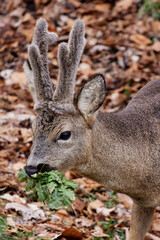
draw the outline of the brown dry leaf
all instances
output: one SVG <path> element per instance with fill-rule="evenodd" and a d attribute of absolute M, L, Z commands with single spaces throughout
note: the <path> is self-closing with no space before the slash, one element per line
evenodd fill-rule
<path fill-rule="evenodd" d="M 7 230 L 7 234 L 12 234 L 10 235 L 18 233 L 18 229 L 19 230 L 17 226 L 10 228 Z M 2 238 L 3 240 L 3 237 Z"/>
<path fill-rule="evenodd" d="M 111 208 L 101 207 L 97 207 L 96 210 L 97 213 L 102 215 L 106 217 L 110 215 L 110 213 L 114 211 L 115 209 L 115 207 Z"/>
<path fill-rule="evenodd" d="M 70 4 L 71 3 L 76 7 L 80 7 L 81 5 L 81 3 L 79 1 L 75 0 L 69 0 Z"/>
<path fill-rule="evenodd" d="M 114 11 L 119 12 L 121 12 L 125 10 L 125 11 L 129 9 L 127 8 L 130 8 L 132 5 L 134 1 L 135 0 L 119 0 L 121 1 L 117 1 L 115 6 Z"/>
<path fill-rule="evenodd" d="M 13 75 L 12 73 L 11 78 L 12 84 L 19 84 L 22 88 L 22 86 L 26 86 L 27 84 L 26 76 L 24 72 L 13 72 Z"/>
<path fill-rule="evenodd" d="M 121 104 L 126 100 L 127 100 L 127 96 L 124 94 L 117 92 L 115 92 L 110 96 L 111 104 L 113 107 L 117 106 Z"/>
<path fill-rule="evenodd" d="M 118 193 L 117 192 L 118 198 L 120 203 L 124 203 L 122 204 L 126 207 L 124 208 L 131 209 L 132 207 L 133 202 L 131 198 L 124 194 Z"/>
<path fill-rule="evenodd" d="M 68 40 L 68 34 L 74 21 L 77 17 L 85 20 L 86 26 L 87 45 L 84 52 L 77 78 L 77 88 L 87 81 L 92 74 L 99 73 L 103 73 L 108 82 L 108 94 L 103 111 L 117 111 L 122 106 L 113 107 L 110 97 L 114 93 L 119 93 L 121 95 L 126 88 L 126 83 L 130 81 L 132 85 L 127 88 L 133 96 L 145 83 L 154 78 L 158 78 L 160 74 L 159 67 L 159 41 L 153 42 L 145 36 L 157 36 L 159 39 L 160 27 L 160 22 L 146 17 L 139 20 L 137 17 L 137 12 L 139 8 L 139 1 L 130 0 L 108 1 L 79 1 L 75 0 L 61 1 L 40 0 L 30 1 L 24 1 L 16 0 L 14 1 L 2 1 L 1 8 L 5 15 L 0 17 L 0 31 L 1 35 L 0 60 L 0 93 L 5 104 L 0 104 L 4 110 L 0 113 L 2 125 L 0 130 L 2 150 L 0 164 L 2 173 L 0 177 L 0 191 L 5 190 L 13 195 L 16 189 L 18 195 L 24 191 L 23 184 L 19 185 L 16 175 L 17 171 L 26 163 L 26 158 L 29 153 L 30 144 L 24 144 L 31 141 L 29 128 L 34 117 L 30 107 L 33 106 L 29 93 L 26 89 L 26 81 L 20 73 L 24 59 L 28 59 L 27 49 L 27 45 L 31 40 L 37 16 L 38 17 L 43 17 L 48 21 L 49 31 L 56 31 L 60 37 L 59 42 Z M 66 237 L 61 235 L 63 226 L 59 225 L 63 222 L 67 222 L 72 227 L 76 225 L 84 234 L 83 239 L 90 240 L 94 237 L 91 235 L 92 223 L 102 221 L 106 221 L 106 217 L 110 210 L 103 206 L 95 208 L 90 208 L 91 218 L 86 218 L 89 214 L 83 201 L 79 200 L 75 201 L 74 209 L 78 217 L 73 214 L 69 211 L 61 209 L 55 212 L 51 219 L 41 219 L 36 222 L 36 227 L 34 225 L 35 220 L 28 220 L 27 225 L 32 224 L 30 231 L 36 228 L 39 236 L 44 239 L 48 237 L 56 239 L 60 236 L 61 239 L 66 240 Z M 76 178 L 80 186 L 78 191 L 88 199 L 87 193 L 93 189 L 97 198 L 103 202 L 108 199 L 106 195 L 103 196 L 106 190 L 98 184 L 90 180 L 72 174 L 71 179 Z M 125 209 L 130 209 L 131 205 L 130 201 L 123 199 L 119 200 L 123 203 L 116 206 L 114 213 L 120 227 L 126 231 L 126 240 L 128 240 L 128 228 L 123 226 L 129 226 L 130 211 Z M 9 234 L 17 233 L 19 229 L 27 233 L 27 228 L 22 217 L 16 219 L 22 219 L 14 226 L 14 219 L 19 213 L 12 209 L 6 210 L 4 205 L 0 205 L 0 215 L 12 214 L 12 218 L 8 215 L 7 221 L 14 228 L 11 228 Z M 51 77 L 56 83 L 58 72 L 58 65 L 56 56 L 58 47 L 53 48 L 51 45 L 48 53 Z M 92 231 L 95 236 L 100 236 L 107 239 L 99 225 Z M 19 203 L 29 208 L 29 206 L 22 203 L 20 198 L 14 197 L 13 203 Z M 152 234 L 148 234 L 148 239 L 160 239 Z M 34 205 L 42 208 L 43 204 L 35 201 Z M 158 229 L 157 218 L 153 224 L 153 228 Z M 45 215 L 53 214 L 47 208 Z M 76 239 L 71 234 L 70 239 Z M 5 204 L 7 200 L 0 200 Z M 26 124 L 29 118 L 31 123 Z M 34 240 L 34 237 L 30 237 L 29 240 Z M 127 103 L 122 100 L 123 105 Z M 13 73 L 13 82 L 11 77 Z M 57 227 L 60 227 L 57 233 Z"/>
<path fill-rule="evenodd" d="M 74 209 L 79 211 L 80 212 L 85 208 L 86 204 L 84 203 L 85 202 L 80 199 L 78 197 L 72 204 L 72 205 Z"/>
<path fill-rule="evenodd" d="M 57 213 L 55 214 L 61 217 L 65 217 L 69 215 L 68 214 L 66 210 L 64 209 L 60 209 L 58 210 L 54 213 Z"/>
<path fill-rule="evenodd" d="M 90 24 L 95 24 L 97 21 L 94 15 L 93 14 L 90 14 L 82 16 L 82 20 L 83 20 L 86 26 Z"/>
<path fill-rule="evenodd" d="M 156 33 L 160 33 L 160 22 L 152 19 L 151 24 L 151 26 L 154 32 Z"/>
<path fill-rule="evenodd" d="M 11 19 L 10 20 L 10 24 L 13 28 L 17 28 L 21 23 L 24 11 L 25 11 L 24 8 L 20 7 L 17 8 L 13 11 L 12 11 L 10 15 Z"/>
<path fill-rule="evenodd" d="M 18 138 L 10 135 L 11 136 L 8 135 L 7 137 L 6 133 L 2 133 L 0 137 L 0 139 L 3 143 L 3 141 L 11 142 L 9 143 L 14 142 L 18 142 Z"/>
<path fill-rule="evenodd" d="M 29 22 L 32 21 L 32 22 L 35 21 L 35 20 L 31 14 L 27 12 L 23 17 L 22 22 L 23 23 Z"/>
<path fill-rule="evenodd" d="M 108 3 L 98 3 L 100 4 L 95 4 L 94 9 L 101 12 L 108 12 L 108 10 L 110 10 L 111 5 Z"/>
<path fill-rule="evenodd" d="M 129 76 L 135 72 L 138 72 L 138 68 L 139 66 L 137 62 L 133 62 L 131 66 L 130 65 L 130 69 L 129 67 L 125 72 L 126 76 Z"/>
<path fill-rule="evenodd" d="M 16 224 L 12 216 L 13 215 L 8 215 L 6 220 L 7 224 L 8 225 L 14 227 L 16 226 Z"/>
<path fill-rule="evenodd" d="M 155 219 L 152 225 L 152 231 L 159 231 L 160 233 L 160 219 Z"/>
<path fill-rule="evenodd" d="M 26 39 L 27 43 L 30 43 L 31 41 L 32 40 L 34 27 L 28 28 L 30 29 L 25 29 L 21 27 L 20 26 L 19 31 Z"/>
<path fill-rule="evenodd" d="M 21 128 L 20 130 L 22 137 L 24 141 L 24 143 L 26 143 L 32 141 L 32 130 L 30 129 L 25 128 Z"/>
<path fill-rule="evenodd" d="M 37 9 L 38 8 L 40 7 L 41 0 L 36 0 L 34 1 Z"/>
<path fill-rule="evenodd" d="M 86 63 L 81 63 L 79 66 L 79 68 L 78 73 L 83 75 L 87 74 L 86 75 L 90 76 L 95 74 L 95 71 L 91 68 L 90 64 Z"/>
<path fill-rule="evenodd" d="M 74 20 L 70 18 L 68 18 L 67 21 L 67 25 L 69 29 L 71 29 L 74 23 Z"/>
<path fill-rule="evenodd" d="M 153 63 L 155 60 L 154 56 L 150 55 L 152 56 L 146 55 L 148 54 L 143 54 L 142 57 L 139 62 L 142 64 L 146 65 L 149 64 Z"/>
<path fill-rule="evenodd" d="M 42 224 L 38 224 L 38 226 L 36 226 L 34 230 L 35 232 L 35 234 L 39 234 L 45 230 L 45 226 Z"/>
<path fill-rule="evenodd" d="M 0 167 L 4 166 L 5 167 L 9 166 L 8 165 L 8 161 L 3 159 L 5 157 L 7 157 L 7 155 L 5 151 L 1 150 L 0 153 L 1 154 L 0 159 Z"/>
<path fill-rule="evenodd" d="M 100 51 L 107 50 L 105 51 L 109 50 L 109 47 L 104 45 L 98 45 L 100 44 L 96 45 L 91 48 L 90 47 L 89 53 L 94 54 L 97 52 L 102 52 Z M 91 64 L 91 62 L 88 63 Z"/>
<path fill-rule="evenodd" d="M 44 211 L 36 206 L 37 205 L 32 204 L 24 205 L 25 204 L 20 204 L 16 202 L 11 202 L 13 203 L 7 203 L 5 207 L 5 209 L 13 209 L 17 212 L 21 212 L 24 219 L 24 220 L 37 219 L 45 219 Z"/>
<path fill-rule="evenodd" d="M 2 191 L 8 187 L 11 189 L 14 188 L 18 188 L 17 181 L 15 178 L 14 180 L 12 176 L 11 181 L 9 178 L 8 173 L 5 177 L 3 174 L 2 178 L 0 175 L 0 190 Z"/>
<path fill-rule="evenodd" d="M 4 199 L 11 202 L 17 202 L 15 203 L 25 204 L 26 203 L 26 199 L 22 198 L 15 194 L 13 195 L 7 193 L 5 194 L 0 196 L 0 198 Z"/>
<path fill-rule="evenodd" d="M 130 40 L 134 42 L 139 45 L 144 46 L 148 46 L 146 45 L 152 44 L 152 41 L 148 38 L 141 34 L 139 34 L 135 33 L 137 34 L 133 34 L 130 36 Z"/>
<path fill-rule="evenodd" d="M 7 110 L 12 110 L 14 108 L 12 103 L 10 102 L 6 96 L 2 97 L 4 96 L 0 96 L 0 109 Z"/>
<path fill-rule="evenodd" d="M 18 173 L 22 168 L 23 170 L 23 168 L 25 165 L 25 163 L 21 162 L 16 162 L 18 163 L 13 163 L 12 167 L 15 173 L 18 174 Z"/>
<path fill-rule="evenodd" d="M 38 224 L 38 226 L 36 226 L 35 231 L 34 229 L 36 236 L 37 234 L 37 236 L 42 238 L 43 236 L 46 240 L 46 238 L 51 238 L 52 240 L 57 239 L 60 235 L 61 237 L 61 232 L 55 231 L 57 232 L 53 232 L 47 231 L 46 226 L 45 224 Z"/>
<path fill-rule="evenodd" d="M 80 218 L 75 219 L 76 226 L 77 228 L 86 227 L 91 227 L 89 226 L 93 225 L 93 221 L 83 216 Z"/>
<path fill-rule="evenodd" d="M 160 52 L 160 41 L 158 41 L 154 42 L 154 43 L 151 47 L 151 49 L 157 52 Z"/>
<path fill-rule="evenodd" d="M 100 200 L 96 199 L 98 200 L 93 201 L 88 204 L 87 209 L 90 215 L 91 214 L 93 213 L 92 209 L 96 210 L 98 207 L 104 207 L 104 202 L 103 204 Z"/>
<path fill-rule="evenodd" d="M 112 36 L 110 36 L 107 38 L 108 39 L 104 41 L 103 44 L 109 46 L 116 45 L 118 41 L 118 39 Z"/>
<path fill-rule="evenodd" d="M 96 194 L 96 199 L 97 197 L 100 201 L 104 202 L 102 201 L 107 201 L 109 198 L 109 194 L 106 192 L 101 192 L 103 193 L 96 192 L 95 196 Z"/>
<path fill-rule="evenodd" d="M 62 232 L 62 236 L 67 237 L 67 239 L 73 240 L 71 239 L 79 240 L 83 239 L 82 233 L 80 232 L 75 228 L 71 226 L 72 227 L 70 227 L 66 229 Z"/>
<path fill-rule="evenodd" d="M 91 235 L 95 237 L 109 237 L 109 235 L 105 234 L 100 226 L 96 225 L 94 229 L 95 230 L 91 230 Z"/>
<path fill-rule="evenodd" d="M 94 189 L 95 191 L 98 187 L 102 186 L 100 184 L 88 178 L 83 177 L 79 178 L 75 179 L 75 180 L 78 184 L 80 188 L 81 189 L 86 192 L 89 192 Z"/>
<path fill-rule="evenodd" d="M 53 223 L 55 224 L 51 223 L 53 224 L 46 223 L 42 225 L 44 226 L 48 229 L 59 231 L 61 231 L 61 232 L 65 230 L 67 228 L 62 225 L 63 224 L 59 224 Z"/>
<path fill-rule="evenodd" d="M 147 233 L 146 236 L 145 240 L 160 240 L 160 238 L 150 233 Z"/>

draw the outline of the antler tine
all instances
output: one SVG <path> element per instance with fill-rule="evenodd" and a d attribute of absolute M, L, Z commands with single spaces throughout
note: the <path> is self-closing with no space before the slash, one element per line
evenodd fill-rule
<path fill-rule="evenodd" d="M 27 77 L 27 80 L 30 91 L 34 102 L 37 102 L 38 100 L 36 95 L 34 83 L 33 79 L 33 75 L 30 63 L 28 59 L 24 62 L 23 67 L 23 68 Z"/>
<path fill-rule="evenodd" d="M 68 46 L 66 43 L 62 43 L 59 45 L 58 54 L 59 68 L 60 68 L 59 72 L 58 83 L 56 90 L 54 94 L 54 99 L 62 103 L 71 103 L 73 102 L 74 92 L 75 80 L 78 67 L 81 57 L 86 41 L 84 36 L 85 32 L 85 27 L 83 21 L 78 19 L 79 20 L 76 20 L 72 29 L 69 37 L 69 41 Z"/>
<path fill-rule="evenodd" d="M 28 48 L 29 57 L 29 61 L 24 63 L 24 69 L 26 73 L 28 80 L 29 85 L 33 98 L 35 102 L 42 100 L 51 100 L 53 97 L 53 92 L 52 83 L 50 80 L 48 66 L 47 54 L 48 50 L 48 45 L 56 41 L 58 36 L 54 33 L 49 33 L 48 30 L 48 26 L 47 22 L 43 19 L 42 18 L 37 21 L 34 33 L 33 39 L 31 44 Z M 35 93 L 37 94 L 34 94 L 33 89 L 34 88 L 35 88 Z"/>
<path fill-rule="evenodd" d="M 48 32 L 48 25 L 45 19 L 41 18 L 37 21 L 33 38 L 32 43 L 37 45 L 39 47 L 40 53 L 42 57 L 43 64 L 45 64 L 45 67 L 47 71 L 48 69 L 48 61 L 47 56 L 48 50 L 48 46 L 56 41 L 57 41 L 58 35 L 54 33 Z"/>

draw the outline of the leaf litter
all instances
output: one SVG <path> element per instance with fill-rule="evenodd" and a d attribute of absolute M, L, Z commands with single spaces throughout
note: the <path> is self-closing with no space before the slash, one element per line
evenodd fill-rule
<path fill-rule="evenodd" d="M 81 1 L 76 0 L 60 1 L 40 0 L 24 2 L 17 0 L 15 1 L 0 1 L 0 32 L 1 36 L 0 44 L 0 152 L 0 235 L 5 239 L 27 239 L 31 240 L 38 239 L 85 239 L 89 240 L 116 239 L 128 239 L 128 233 L 132 201 L 127 197 L 121 194 L 116 194 L 91 180 L 70 172 L 65 173 L 67 179 L 78 182 L 79 187 L 74 191 L 77 197 L 70 208 L 52 211 L 35 197 L 32 203 L 25 195 L 25 184 L 18 181 L 17 174 L 24 166 L 28 157 L 32 143 L 32 136 L 31 125 L 35 115 L 33 109 L 33 102 L 27 86 L 22 65 L 27 56 L 27 46 L 33 37 L 33 31 L 37 18 L 44 17 L 48 22 L 50 31 L 55 31 L 59 37 L 59 42 L 68 40 L 68 35 L 73 23 L 76 18 L 80 18 L 85 22 L 87 43 L 77 75 L 76 90 L 83 86 L 94 74 L 101 73 L 105 76 L 107 87 L 107 95 L 101 111 L 115 112 L 123 109 L 136 92 L 148 82 L 160 77 L 160 21 L 151 15 L 138 15 L 139 11 L 143 5 L 143 1 L 139 0 L 135 1 L 124 0 L 116 1 Z M 58 72 L 57 54 L 58 46 L 53 46 L 49 48 L 49 65 L 51 80 L 56 83 Z M 160 210 L 158 206 L 153 223 L 145 239 L 160 240 Z"/>

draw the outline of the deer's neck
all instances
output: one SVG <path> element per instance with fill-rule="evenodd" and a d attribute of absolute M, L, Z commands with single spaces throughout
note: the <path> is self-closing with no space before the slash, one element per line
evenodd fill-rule
<path fill-rule="evenodd" d="M 126 122 L 124 117 L 120 114 L 109 114 L 100 112 L 97 117 L 92 132 L 92 156 L 89 163 L 85 164 L 81 170 L 82 174 L 96 181 L 110 189 L 127 194 L 133 191 L 133 195 L 135 195 L 137 184 L 139 184 L 138 178 L 140 174 L 141 169 L 137 166 L 136 159 L 135 160 L 136 150 L 138 155 L 139 148 L 138 143 L 135 143 L 135 139 L 134 134 L 129 134 L 134 131 L 134 130 L 130 124 L 130 119 Z"/>

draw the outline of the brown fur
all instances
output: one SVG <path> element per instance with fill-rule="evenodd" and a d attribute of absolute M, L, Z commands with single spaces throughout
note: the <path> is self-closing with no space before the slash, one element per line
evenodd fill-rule
<path fill-rule="evenodd" d="M 74 67 L 75 67 L 74 77 L 79 61 L 78 57 L 82 54 L 84 43 L 84 39 L 75 38 L 78 35 L 84 35 L 83 23 L 79 20 L 77 20 L 71 35 L 69 42 L 72 42 L 70 51 L 78 56 L 73 58 L 78 60 L 72 62 L 72 68 L 70 73 L 69 65 L 65 63 L 66 56 L 63 59 L 62 46 L 59 55 L 59 61 L 65 68 L 63 74 L 60 74 L 61 79 L 57 89 L 50 100 L 41 87 L 46 82 L 42 79 L 38 81 L 44 82 L 40 86 L 40 91 L 37 95 L 37 88 L 35 87 L 36 96 L 43 96 L 43 98 L 36 97 L 32 87 L 32 92 L 38 112 L 38 114 L 33 127 L 34 139 L 32 150 L 26 167 L 34 170 L 38 165 L 47 164 L 52 168 L 63 172 L 69 169 L 73 170 L 99 182 L 108 188 L 118 192 L 124 193 L 131 197 L 134 201 L 132 213 L 130 240 L 142 240 L 151 223 L 154 211 L 156 206 L 160 205 L 160 80 L 156 80 L 149 83 L 139 91 L 124 110 L 118 113 L 103 113 L 98 110 L 105 97 L 105 83 L 103 78 L 100 74 L 84 86 L 78 95 L 74 100 L 72 95 L 74 84 L 69 85 L 70 77 Z M 65 141 L 60 138 L 61 132 L 71 131 L 71 137 Z M 34 54 L 30 54 L 30 60 L 32 63 L 32 68 L 36 69 L 34 58 Z M 57 93 L 62 94 L 64 89 L 67 89 L 65 93 L 65 100 L 62 95 L 58 99 Z M 81 45 L 79 53 L 79 48 L 75 48 L 75 44 Z M 25 64 L 25 72 L 29 77 L 28 71 Z M 66 80 L 66 88 L 64 79 L 62 79 L 69 76 Z M 37 78 L 33 77 L 33 81 L 37 81 Z M 65 51 L 67 51 L 67 45 L 65 45 Z M 50 84 L 46 85 L 50 88 Z M 37 25 L 41 24 L 40 21 Z"/>

